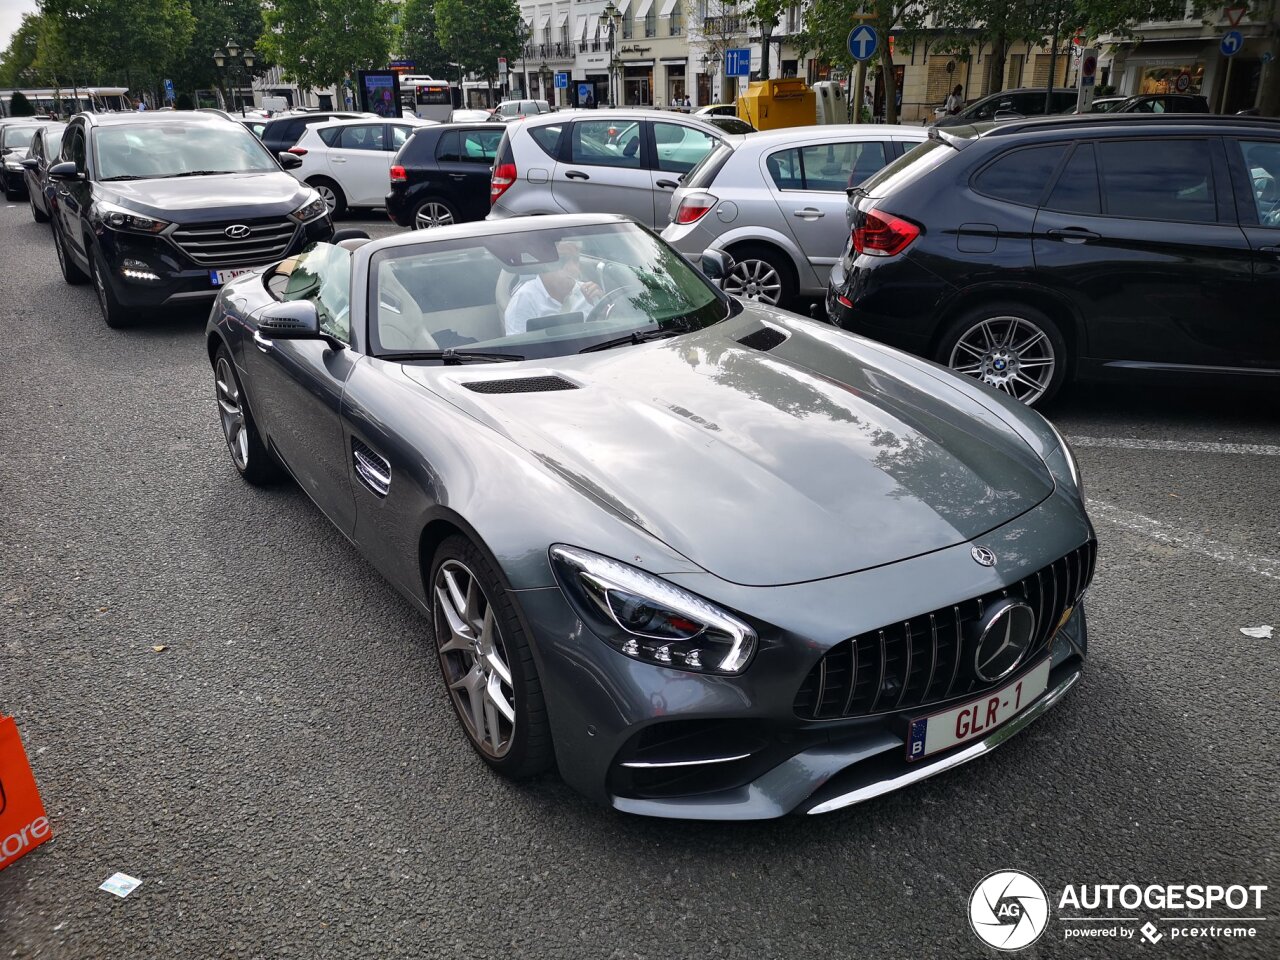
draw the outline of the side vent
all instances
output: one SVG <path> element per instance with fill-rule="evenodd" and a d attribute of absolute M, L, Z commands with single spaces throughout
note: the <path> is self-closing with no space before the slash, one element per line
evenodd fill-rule
<path fill-rule="evenodd" d="M 364 485 L 379 498 L 383 498 L 388 494 L 391 477 L 391 472 L 388 462 L 360 440 L 353 436 L 352 441 L 353 463 L 357 476 Z"/>
<path fill-rule="evenodd" d="M 789 336 L 771 327 L 766 326 L 743 337 L 739 338 L 737 342 L 750 348 L 763 352 L 769 351 L 787 340 Z"/>
<path fill-rule="evenodd" d="M 538 376 L 540 377 L 509 378 L 485 381 L 462 382 L 462 386 L 472 391 L 485 394 L 501 394 L 543 392 L 578 389 L 577 385 L 568 380 L 558 376 Z"/>

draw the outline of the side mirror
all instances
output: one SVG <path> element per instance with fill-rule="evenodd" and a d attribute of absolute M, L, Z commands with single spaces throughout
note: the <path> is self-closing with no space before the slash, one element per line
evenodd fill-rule
<path fill-rule="evenodd" d="M 702 252 L 700 259 L 700 266 L 701 272 L 718 286 L 722 286 L 734 268 L 735 262 L 731 256 L 726 252 L 717 248 L 708 248 Z"/>
<path fill-rule="evenodd" d="M 286 151 L 282 151 L 276 154 L 283 170 L 291 170 L 299 168 L 303 162 L 301 156 Z"/>
<path fill-rule="evenodd" d="M 74 161 L 62 161 L 49 167 L 47 173 L 51 180 L 60 181 L 66 181 L 82 179 L 83 176 Z"/>
<path fill-rule="evenodd" d="M 262 335 L 269 339 L 318 339 L 322 336 L 319 327 L 319 320 L 315 305 L 309 300 L 293 300 L 273 304 L 262 310 L 257 319 L 258 328 Z"/>
<path fill-rule="evenodd" d="M 22 160 L 21 164 L 25 169 L 32 170 L 37 170 L 39 165 L 38 159 L 28 157 Z"/>

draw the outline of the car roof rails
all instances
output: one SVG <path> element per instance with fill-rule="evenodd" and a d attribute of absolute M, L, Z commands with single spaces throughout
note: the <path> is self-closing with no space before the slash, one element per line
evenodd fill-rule
<path fill-rule="evenodd" d="M 1089 128 L 1161 126 L 1200 127 L 1239 126 L 1280 130 L 1280 119 L 1232 114 L 1194 114 L 1190 113 L 1138 114 L 1087 114 L 1007 120 L 981 133 L 983 137 L 1004 136 L 1018 133 L 1064 129 Z"/>

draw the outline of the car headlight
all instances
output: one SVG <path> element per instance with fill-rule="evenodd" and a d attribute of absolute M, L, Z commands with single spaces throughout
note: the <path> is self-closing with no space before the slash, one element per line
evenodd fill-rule
<path fill-rule="evenodd" d="M 1083 487 L 1077 461 L 1071 448 L 1061 433 L 1047 418 L 1045 422 L 1053 433 L 1058 443 L 1058 449 L 1066 467 L 1067 474 L 1071 484 L 1079 495 L 1083 499 Z M 1047 462 L 1050 467 L 1051 472 L 1055 472 L 1052 455 Z"/>
<path fill-rule="evenodd" d="M 306 222 L 316 218 L 326 213 L 328 209 L 327 203 L 316 193 L 289 216 L 300 222 Z"/>
<path fill-rule="evenodd" d="M 160 233 L 169 226 L 169 222 L 145 216 L 125 208 L 100 200 L 94 209 L 101 222 L 113 229 L 152 234 Z"/>
<path fill-rule="evenodd" d="M 633 659 L 660 666 L 713 674 L 740 674 L 746 669 L 756 648 L 757 636 L 749 625 L 706 600 L 650 574 L 598 554 L 565 545 L 554 545 L 549 552 L 561 584 L 583 617 L 610 646 Z"/>

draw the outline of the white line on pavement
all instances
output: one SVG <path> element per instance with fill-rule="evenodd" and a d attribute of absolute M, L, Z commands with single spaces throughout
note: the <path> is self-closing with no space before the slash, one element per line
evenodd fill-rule
<path fill-rule="evenodd" d="M 1196 552 L 1213 559 L 1239 567 L 1269 579 L 1280 581 L 1280 559 L 1260 556 L 1237 549 L 1229 545 L 1096 499 L 1088 498 L 1087 505 L 1091 517 L 1143 535 L 1160 542 Z"/>
<path fill-rule="evenodd" d="M 1280 445 L 1251 444 L 1224 442 L 1175 441 L 1095 437 L 1073 437 L 1068 437 L 1068 441 L 1072 446 L 1164 451 L 1173 452 L 1233 454 L 1272 456 L 1280 456 Z"/>

